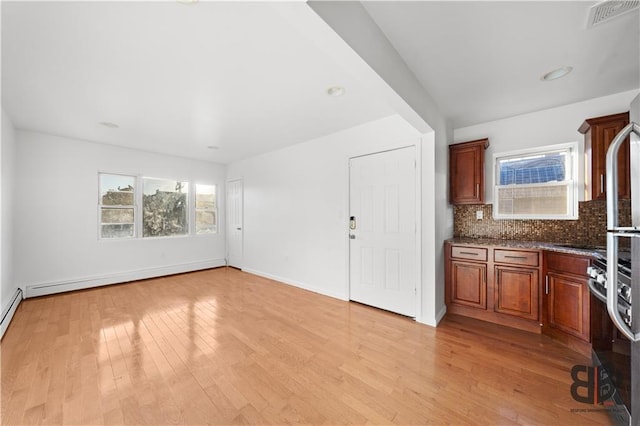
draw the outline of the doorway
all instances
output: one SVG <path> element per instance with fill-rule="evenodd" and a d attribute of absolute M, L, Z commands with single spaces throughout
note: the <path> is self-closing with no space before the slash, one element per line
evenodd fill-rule
<path fill-rule="evenodd" d="M 236 179 L 227 182 L 227 233 L 228 245 L 227 264 L 242 270 L 243 254 L 243 179 Z"/>
<path fill-rule="evenodd" d="M 350 277 L 349 296 L 351 300 L 411 317 L 416 317 L 417 264 L 416 181 L 416 146 L 397 149 L 358 157 L 350 159 L 349 231 Z"/>

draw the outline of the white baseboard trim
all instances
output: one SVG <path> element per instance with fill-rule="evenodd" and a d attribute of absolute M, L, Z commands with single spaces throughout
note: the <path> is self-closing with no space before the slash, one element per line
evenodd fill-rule
<path fill-rule="evenodd" d="M 2 311 L 0 323 L 0 340 L 3 336 L 8 327 L 17 309 L 23 298 L 23 294 L 22 289 L 18 288 L 15 292 L 11 300 L 6 306 L 2 307 Z"/>
<path fill-rule="evenodd" d="M 341 300 L 348 301 L 348 297 L 347 295 L 336 292 L 329 291 L 308 285 L 304 283 L 275 275 L 260 271 L 248 268 L 243 268 L 242 271 L 255 275 L 273 280 L 289 285 L 323 295 Z"/>
<path fill-rule="evenodd" d="M 437 326 L 441 320 L 442 320 L 445 315 L 447 311 L 447 306 L 445 305 L 444 304 L 436 316 L 435 326 Z"/>
<path fill-rule="evenodd" d="M 225 266 L 226 263 L 224 259 L 213 259 L 209 260 L 171 265 L 153 268 L 148 268 L 105 275 L 97 276 L 84 277 L 68 280 L 49 282 L 27 285 L 25 297 L 27 298 L 53 294 L 70 291 L 86 289 L 101 286 L 127 282 L 157 277 Z"/>
<path fill-rule="evenodd" d="M 421 318 L 422 319 L 417 322 L 434 327 L 437 327 L 439 323 L 442 319 L 446 313 L 447 310 L 445 305 L 444 304 L 433 319 Z"/>

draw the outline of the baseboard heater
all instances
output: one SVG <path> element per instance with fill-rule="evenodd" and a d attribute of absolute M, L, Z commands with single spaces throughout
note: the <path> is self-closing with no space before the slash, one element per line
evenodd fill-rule
<path fill-rule="evenodd" d="M 0 338 L 2 338 L 11 321 L 16 310 L 23 298 L 23 293 L 22 289 L 18 288 L 15 293 L 9 305 L 4 308 L 2 312 L 2 317 L 0 321 Z"/>
<path fill-rule="evenodd" d="M 80 290 L 108 285 L 135 281 L 164 276 L 220 267 L 225 265 L 224 259 L 211 259 L 207 260 L 148 268 L 119 272 L 106 275 L 100 275 L 81 277 L 69 280 L 45 282 L 36 284 L 26 285 L 24 297 L 29 298 L 71 291 Z"/>

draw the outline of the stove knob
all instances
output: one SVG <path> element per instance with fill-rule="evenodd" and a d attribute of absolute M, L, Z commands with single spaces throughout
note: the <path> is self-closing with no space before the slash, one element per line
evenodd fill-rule
<path fill-rule="evenodd" d="M 624 285 L 618 288 L 618 292 L 624 299 L 629 300 L 630 296 L 630 288 Z"/>

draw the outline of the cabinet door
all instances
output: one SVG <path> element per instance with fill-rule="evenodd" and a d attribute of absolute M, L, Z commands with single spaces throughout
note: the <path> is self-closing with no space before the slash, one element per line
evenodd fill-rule
<path fill-rule="evenodd" d="M 588 158 L 590 158 L 591 164 L 587 164 L 587 169 L 592 170 L 589 177 L 591 190 L 590 191 L 591 199 L 606 199 L 606 153 L 613 139 L 629 122 L 628 113 L 622 113 L 609 116 L 586 120 L 588 130 L 585 149 Z M 618 154 L 618 194 L 620 198 L 630 198 L 630 166 L 629 139 L 627 139 L 621 147 Z"/>
<path fill-rule="evenodd" d="M 451 302 L 457 304 L 486 310 L 486 294 L 487 286 L 486 277 L 487 268 L 486 264 L 472 263 L 453 261 L 451 263 L 451 279 L 450 286 Z"/>
<path fill-rule="evenodd" d="M 450 146 L 450 204 L 482 204 L 484 201 L 484 151 L 488 141 L 486 140 L 481 140 Z"/>
<path fill-rule="evenodd" d="M 589 341 L 589 315 L 588 302 L 589 294 L 586 279 L 548 272 L 547 276 L 548 282 L 548 303 L 547 307 L 548 315 L 548 325 L 564 332 L 580 338 L 585 341 Z"/>
<path fill-rule="evenodd" d="M 494 310 L 497 312 L 532 320 L 539 320 L 539 273 L 537 269 L 517 268 L 502 266 L 495 266 L 495 299 Z"/>

